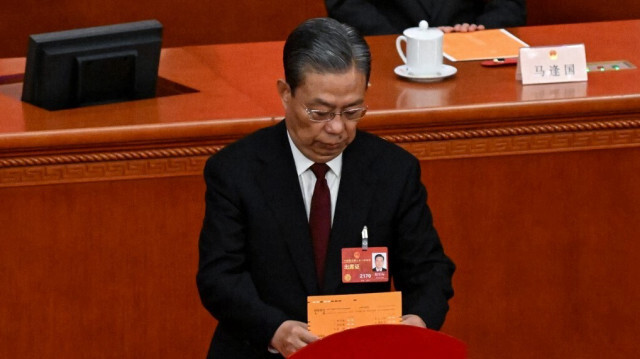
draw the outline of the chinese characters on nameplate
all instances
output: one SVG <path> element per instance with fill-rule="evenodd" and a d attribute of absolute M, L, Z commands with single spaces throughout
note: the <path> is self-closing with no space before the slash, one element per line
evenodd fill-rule
<path fill-rule="evenodd" d="M 571 82 L 587 81 L 587 67 L 585 49 L 584 44 L 567 45 L 520 48 L 519 55 L 518 68 L 516 72 L 516 79 L 521 80 L 523 85 L 534 84 Z"/>

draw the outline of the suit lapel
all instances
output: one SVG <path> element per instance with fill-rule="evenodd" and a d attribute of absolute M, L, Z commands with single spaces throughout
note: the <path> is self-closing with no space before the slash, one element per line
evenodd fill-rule
<path fill-rule="evenodd" d="M 343 154 L 343 164 L 338 197 L 325 266 L 325 276 L 324 291 L 333 294 L 342 281 L 341 262 L 341 248 L 361 246 L 361 233 L 371 206 L 371 198 L 373 197 L 374 185 L 377 180 L 377 174 L 371 170 L 371 162 L 374 157 L 370 148 L 365 148 L 361 140 L 361 136 L 357 136 L 353 143 L 349 145 Z"/>
<path fill-rule="evenodd" d="M 276 135 L 271 137 L 272 141 L 259 153 L 263 164 L 258 181 L 263 194 L 282 230 L 282 234 L 287 243 L 292 259 L 307 293 L 316 295 L 318 286 L 314 261 L 313 252 L 306 213 L 294 162 L 286 134 L 286 128 L 283 121 L 274 128 Z"/>
<path fill-rule="evenodd" d="M 277 135 L 271 137 L 272 141 L 266 147 L 270 151 L 262 151 L 259 156 L 262 161 L 262 171 L 258 183 L 278 222 L 288 246 L 292 261 L 309 296 L 318 294 L 318 286 L 310 233 L 300 187 L 293 159 L 286 134 L 284 121 L 274 129 Z M 370 209 L 378 174 L 372 170 L 371 163 L 376 156 L 375 151 L 363 144 L 362 135 L 357 135 L 353 143 L 348 146 L 343 155 L 343 165 L 338 196 L 325 267 L 325 280 L 323 292 L 332 294 L 341 284 L 341 248 L 361 246 L 361 232 Z"/>

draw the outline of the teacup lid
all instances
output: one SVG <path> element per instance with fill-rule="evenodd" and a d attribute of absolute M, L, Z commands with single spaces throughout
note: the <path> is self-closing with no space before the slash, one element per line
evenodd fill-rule
<path fill-rule="evenodd" d="M 424 20 L 420 21 L 420 22 L 418 27 L 409 28 L 404 30 L 403 33 L 406 36 L 412 38 L 428 40 L 437 38 L 442 36 L 443 32 L 437 28 L 429 28 L 428 22 Z"/>

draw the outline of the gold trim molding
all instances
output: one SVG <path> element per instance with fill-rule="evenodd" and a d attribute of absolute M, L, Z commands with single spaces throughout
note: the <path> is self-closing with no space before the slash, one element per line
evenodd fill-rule
<path fill-rule="evenodd" d="M 640 146 L 640 120 L 613 120 L 607 121 L 518 126 L 498 128 L 458 130 L 454 131 L 425 131 L 381 136 L 387 140 L 398 144 L 408 150 L 421 160 L 428 160 L 568 151 Z M 0 187 L 5 187 L 59 183 L 117 180 L 137 178 L 200 175 L 206 159 L 220 150 L 222 145 L 171 148 L 40 156 L 28 156 L 0 159 Z"/>
<path fill-rule="evenodd" d="M 190 157 L 131 160 L 107 162 L 79 163 L 31 166 L 0 169 L 0 187 L 8 187 L 49 184 L 87 182 L 111 180 L 121 180 L 145 178 L 171 177 L 201 174 L 208 156 Z"/>

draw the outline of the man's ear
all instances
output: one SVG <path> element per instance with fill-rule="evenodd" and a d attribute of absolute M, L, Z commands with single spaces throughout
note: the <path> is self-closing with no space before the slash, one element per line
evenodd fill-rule
<path fill-rule="evenodd" d="M 277 87 L 278 93 L 281 99 L 283 106 L 286 110 L 290 101 L 292 96 L 291 89 L 289 85 L 286 81 L 282 79 L 278 79 L 277 82 Z"/>

